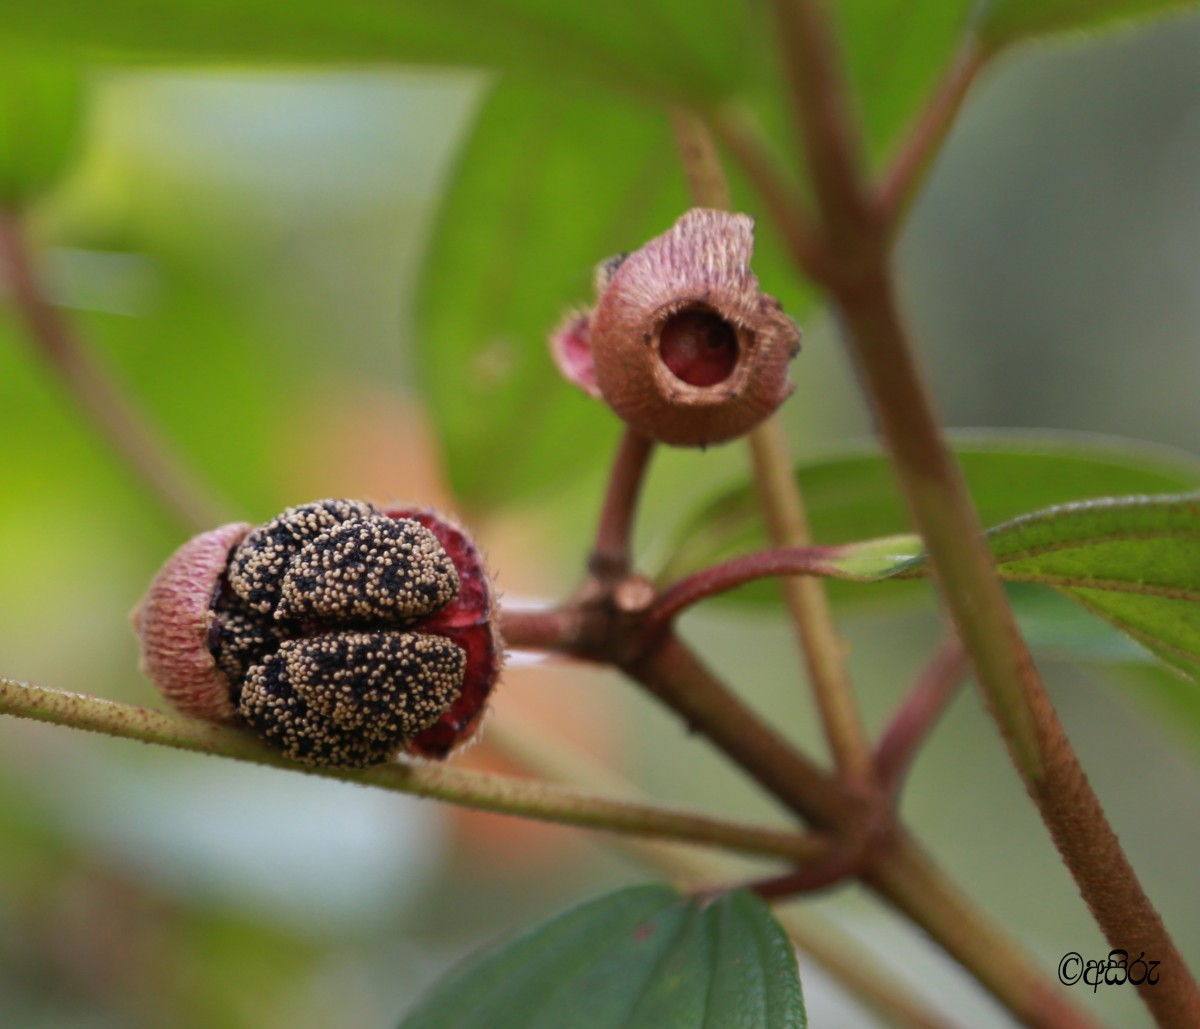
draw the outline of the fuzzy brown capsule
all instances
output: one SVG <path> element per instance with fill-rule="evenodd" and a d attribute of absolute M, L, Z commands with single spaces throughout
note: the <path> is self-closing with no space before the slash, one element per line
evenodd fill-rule
<path fill-rule="evenodd" d="M 749 264 L 753 251 L 753 221 L 749 216 L 696 208 L 680 218 L 673 228 L 633 253 L 605 261 L 596 269 L 597 303 L 593 311 L 571 316 L 552 338 L 552 351 L 563 375 L 589 393 L 602 397 L 628 425 L 650 438 L 673 445 L 706 446 L 743 436 L 777 409 L 792 391 L 787 366 L 799 351 L 799 330 L 773 297 L 763 294 Z"/>
<path fill-rule="evenodd" d="M 167 561 L 134 614 L 145 670 L 172 704 L 184 712 L 213 721 L 246 725 L 290 758 L 314 765 L 361 767 L 386 761 L 400 753 L 440 759 L 475 736 L 501 663 L 502 645 L 494 627 L 491 585 L 479 554 L 466 534 L 431 511 L 402 509 L 383 511 L 361 501 L 325 500 L 289 509 L 264 526 L 229 525 L 189 540 Z"/>

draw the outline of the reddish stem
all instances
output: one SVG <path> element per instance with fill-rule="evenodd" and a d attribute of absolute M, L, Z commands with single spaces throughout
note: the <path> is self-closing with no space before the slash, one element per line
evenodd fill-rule
<path fill-rule="evenodd" d="M 676 582 L 661 593 L 647 614 L 647 621 L 659 624 L 665 624 L 696 603 L 713 596 L 736 589 L 753 581 L 769 577 L 799 575 L 827 576 L 830 572 L 829 558 L 837 548 L 817 546 L 804 547 L 776 547 L 737 557 L 701 570 Z"/>
<path fill-rule="evenodd" d="M 968 38 L 954 57 L 917 121 L 906 135 L 879 187 L 877 197 L 885 221 L 896 230 L 918 184 L 947 135 L 969 90 L 985 62 L 985 56 L 974 38 Z"/>
<path fill-rule="evenodd" d="M 600 579 L 607 581 L 617 580 L 628 573 L 631 563 L 630 549 L 633 522 L 645 475 L 654 446 L 653 441 L 628 427 L 624 432 L 614 461 L 603 505 L 592 554 L 589 561 L 589 570 Z"/>
<path fill-rule="evenodd" d="M 900 789 L 911 763 L 955 695 L 970 669 L 969 659 L 959 640 L 955 637 L 941 646 L 906 697 L 882 736 L 875 752 L 875 765 L 881 785 L 888 794 L 894 797 Z"/>

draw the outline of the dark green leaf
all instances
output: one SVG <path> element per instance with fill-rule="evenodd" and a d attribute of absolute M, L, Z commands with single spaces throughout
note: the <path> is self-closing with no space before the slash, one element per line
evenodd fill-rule
<path fill-rule="evenodd" d="M 1196 0 L 991 0 L 980 22 L 979 32 L 986 46 L 997 49 L 1026 38 L 1069 31 L 1100 29 L 1116 23 L 1147 19 L 1196 6 Z"/>
<path fill-rule="evenodd" d="M 489 506 L 556 485 L 613 448 L 619 426 L 607 407 L 563 382 L 548 353 L 547 338 L 573 303 L 590 303 L 595 263 L 667 229 L 686 204 L 666 116 L 635 107 L 503 80 L 491 96 L 461 162 L 435 231 L 420 297 L 420 357 L 424 391 L 441 433 L 456 494 L 469 506 Z"/>
<path fill-rule="evenodd" d="M 467 962 L 436 988 L 403 1022 L 400 1029 L 697 1029 L 701 1027 L 803 1029 L 806 1022 L 796 962 L 790 942 L 760 898 L 741 890 L 710 901 L 684 897 L 664 885 L 628 888 L 579 906 Z"/>
<path fill-rule="evenodd" d="M 68 166 L 75 153 L 83 115 L 82 86 L 79 68 L 60 60 L 15 55 L 5 50 L 0 52 L 0 204 L 19 205 L 28 201 L 55 183 Z"/>

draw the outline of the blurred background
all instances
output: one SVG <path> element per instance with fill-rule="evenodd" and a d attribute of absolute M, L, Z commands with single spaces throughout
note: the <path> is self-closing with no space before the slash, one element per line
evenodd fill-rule
<path fill-rule="evenodd" d="M 493 82 L 479 74 L 87 70 L 88 121 L 71 174 L 37 205 L 29 225 L 55 296 L 96 357 L 223 500 L 230 515 L 262 522 L 283 507 L 322 496 L 362 496 L 442 506 L 470 520 L 510 602 L 562 596 L 578 582 L 616 428 L 596 415 L 598 445 L 580 445 L 578 466 L 505 503 L 488 504 L 477 475 L 503 473 L 503 438 L 490 472 L 475 472 L 467 500 L 424 402 L 422 345 L 414 307 L 424 288 L 453 313 L 454 267 L 435 261 L 436 285 L 418 273 L 435 247 L 444 193 Z M 0 717 L 0 1023 L 14 1027 L 389 1027 L 447 967 L 473 948 L 580 900 L 653 875 L 602 846 L 595 836 Z M 984 75 L 924 190 L 900 248 L 907 307 L 947 423 L 956 426 L 1052 427 L 1125 435 L 1200 452 L 1200 21 L 1191 18 L 1102 41 L 1026 49 Z M 134 481 L 70 400 L 8 310 L 0 310 L 0 673 L 18 679 L 142 704 L 157 702 L 138 669 L 127 614 L 157 567 L 187 534 Z M 1186 955 L 1200 959 L 1200 705 L 1192 688 L 1147 665 L 1076 666 L 1043 654 L 1042 669 L 1077 749 L 1151 895 Z M 1107 954 L 974 693 L 963 691 L 916 765 L 905 812 L 948 871 L 1041 959 L 1048 977 L 1066 951 Z M 505 677 L 492 722 L 552 737 L 619 772 L 657 798 L 770 821 L 781 816 L 679 725 L 613 675 L 517 659 Z M 768 236 L 756 268 L 765 288 L 803 312 L 805 345 L 785 416 L 797 456 L 816 455 L 871 432 L 835 328 L 807 297 Z M 813 754 L 824 754 L 787 624 L 776 611 L 717 607 L 684 623 L 709 660 Z M 810 902 L 963 1025 L 1006 1025 L 988 998 L 879 906 L 852 888 Z M 842 623 L 868 723 L 877 730 L 942 631 L 932 609 L 846 608 Z M 745 475 L 742 449 L 662 455 L 650 484 L 638 545 L 650 567 L 685 512 L 722 483 Z M 546 294 L 540 272 L 523 262 L 519 237 L 509 251 L 508 293 L 534 296 L 553 317 L 588 299 L 592 257 L 569 262 L 576 293 Z M 813 1025 L 857 1026 L 869 1017 L 802 958 L 802 975 Z M 500 246 L 516 214 L 480 189 L 473 208 L 456 201 L 485 247 Z M 1078 996 L 1115 1025 L 1147 1024 L 1129 988 Z M 538 335 L 497 341 L 481 374 L 503 375 L 514 347 L 524 360 L 546 361 Z M 556 167 L 561 201 L 587 215 L 589 168 Z M 515 771 L 486 741 L 464 757 L 466 764 Z"/>

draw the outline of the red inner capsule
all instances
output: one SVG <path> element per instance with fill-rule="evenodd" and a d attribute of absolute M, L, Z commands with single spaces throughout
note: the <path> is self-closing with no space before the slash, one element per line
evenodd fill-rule
<path fill-rule="evenodd" d="M 430 512 L 389 509 L 385 513 L 394 518 L 408 518 L 418 522 L 434 533 L 456 566 L 461 586 L 458 598 L 446 607 L 414 625 L 413 631 L 445 636 L 467 652 L 467 672 L 460 696 L 434 724 L 414 736 L 408 748 L 409 753 L 440 760 L 462 742 L 471 738 L 477 729 L 499 670 L 502 654 L 491 623 L 492 611 L 491 593 L 481 557 L 467 536 Z"/>
<path fill-rule="evenodd" d="M 739 352 L 737 334 L 730 324 L 714 312 L 701 309 L 689 309 L 670 316 L 661 330 L 659 348 L 663 361 L 674 376 L 684 382 L 697 387 L 706 387 L 719 384 L 731 376 L 737 364 Z"/>

